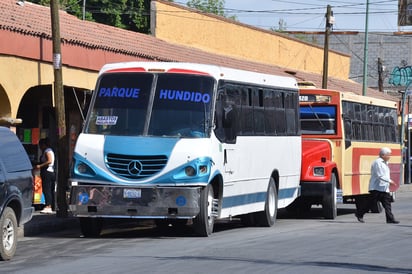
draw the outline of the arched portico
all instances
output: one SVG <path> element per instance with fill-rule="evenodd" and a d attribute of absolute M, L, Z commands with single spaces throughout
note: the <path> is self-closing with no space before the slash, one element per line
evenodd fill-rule
<path fill-rule="evenodd" d="M 0 125 L 5 124 L 7 124 L 9 120 L 10 122 L 11 116 L 11 107 L 9 99 L 2 85 L 0 83 Z"/>
<path fill-rule="evenodd" d="M 53 100 L 53 88 L 51 84 L 48 85 L 39 85 L 31 87 L 24 93 L 17 111 L 17 117 L 20 117 L 22 121 L 16 128 L 16 133 L 26 149 L 32 161 L 36 162 L 40 156 L 37 145 L 40 138 L 48 137 L 53 145 L 57 146 L 58 138 L 56 124 L 56 113 Z M 90 101 L 91 93 L 88 89 L 68 86 L 64 86 L 66 128 L 70 129 L 70 134 L 73 135 L 74 141 L 81 129 L 86 108 Z M 72 151 L 69 149 L 68 161 L 70 161 Z"/>

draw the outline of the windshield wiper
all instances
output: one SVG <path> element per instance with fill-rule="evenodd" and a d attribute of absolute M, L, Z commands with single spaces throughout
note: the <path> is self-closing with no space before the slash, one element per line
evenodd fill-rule
<path fill-rule="evenodd" d="M 322 130 L 326 131 L 327 128 L 326 127 L 322 121 L 321 120 L 317 113 L 313 108 L 311 104 L 308 105 L 314 115 L 316 119 L 320 125 L 322 129 Z"/>

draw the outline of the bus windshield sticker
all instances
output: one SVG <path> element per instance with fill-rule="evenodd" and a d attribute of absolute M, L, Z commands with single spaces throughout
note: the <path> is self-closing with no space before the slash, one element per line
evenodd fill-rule
<path fill-rule="evenodd" d="M 115 87 L 109 88 L 111 87 L 101 87 L 98 93 L 98 97 L 110 97 L 129 98 L 135 98 L 135 99 L 139 98 L 139 96 L 140 88 L 131 88 Z"/>
<path fill-rule="evenodd" d="M 117 124 L 118 116 L 97 116 L 96 121 L 96 125 L 115 125 Z"/>
<path fill-rule="evenodd" d="M 166 89 L 161 89 L 159 92 L 159 99 L 172 100 L 183 101 L 187 101 L 196 103 L 200 102 L 205 104 L 210 102 L 211 98 L 210 94 L 206 93 L 197 92 L 189 91 L 176 90 Z"/>

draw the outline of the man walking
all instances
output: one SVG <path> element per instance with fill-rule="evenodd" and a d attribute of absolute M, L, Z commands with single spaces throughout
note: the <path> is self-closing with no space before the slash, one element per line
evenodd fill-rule
<path fill-rule="evenodd" d="M 371 165 L 371 176 L 369 186 L 370 197 L 366 203 L 358 208 L 355 214 L 359 222 L 364 223 L 363 217 L 365 213 L 369 211 L 371 204 L 380 201 L 385 211 L 386 218 L 386 222 L 389 223 L 398 224 L 399 222 L 394 217 L 392 213 L 391 206 L 391 196 L 389 192 L 389 188 L 390 184 L 395 184 L 393 180 L 390 177 L 390 170 L 388 164 L 388 162 L 391 156 L 391 149 L 386 147 L 382 147 L 380 151 L 379 156 Z"/>

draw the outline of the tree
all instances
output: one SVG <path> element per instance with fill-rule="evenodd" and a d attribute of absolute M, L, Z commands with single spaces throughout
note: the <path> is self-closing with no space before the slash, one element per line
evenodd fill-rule
<path fill-rule="evenodd" d="M 272 27 L 270 29 L 271 31 L 280 32 L 285 32 L 286 30 L 286 25 L 287 25 L 285 20 L 281 18 L 280 17 L 278 24 L 278 28 Z"/>
<path fill-rule="evenodd" d="M 190 0 L 187 2 L 187 6 L 191 8 L 197 9 L 204 12 L 209 13 L 210 13 L 226 17 L 225 14 L 224 10 L 225 0 Z"/>
<path fill-rule="evenodd" d="M 93 19 L 97 22 L 113 26 L 120 28 L 126 28 L 126 26 L 122 20 L 122 16 L 127 7 L 127 0 L 87 0 L 86 9 L 93 14 Z"/>
<path fill-rule="evenodd" d="M 61 9 L 81 19 L 82 19 L 84 15 L 85 20 L 92 21 L 138 32 L 146 33 L 150 33 L 150 0 L 72 0 L 59 0 Z M 50 0 L 32 0 L 31 2 L 46 6 L 50 5 Z M 83 14 L 83 3 L 85 3 L 85 14 Z M 168 1 L 173 2 L 173 0 L 169 0 Z"/>
<path fill-rule="evenodd" d="M 60 9 L 67 11 L 70 14 L 74 15 L 79 18 L 82 18 L 82 7 L 81 5 L 82 1 L 76 0 L 61 0 L 59 1 L 60 5 Z M 41 5 L 45 6 L 49 6 L 50 4 L 50 0 L 31 0 L 31 2 Z M 90 13 L 89 15 L 89 20 L 92 19 Z"/>

